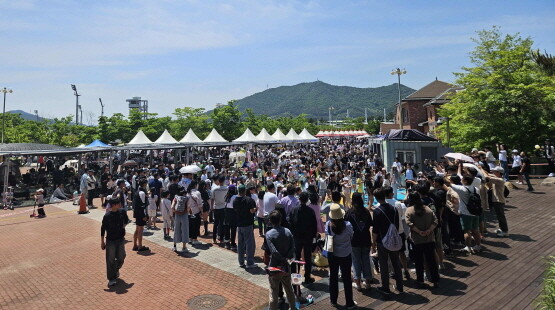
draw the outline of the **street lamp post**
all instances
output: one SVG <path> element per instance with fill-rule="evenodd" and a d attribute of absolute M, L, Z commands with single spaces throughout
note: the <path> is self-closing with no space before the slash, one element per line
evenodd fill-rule
<path fill-rule="evenodd" d="M 391 72 L 391 75 L 397 75 L 398 77 L 398 93 L 399 117 L 400 115 L 399 119 L 400 129 L 403 129 L 403 112 L 401 104 L 401 98 L 400 81 L 400 77 L 402 74 L 406 74 L 406 70 L 397 68 Z"/>
<path fill-rule="evenodd" d="M 105 116 L 104 115 L 104 105 L 101 98 L 99 98 L 99 101 L 101 105 L 101 117 Z"/>
<path fill-rule="evenodd" d="M 79 102 L 78 97 L 79 99 L 80 94 L 78 94 L 75 84 L 71 84 L 72 89 L 76 98 L 76 105 L 75 122 L 77 126 L 79 123 L 79 111 L 80 105 L 79 107 Z"/>
<path fill-rule="evenodd" d="M 8 89 L 5 87 L 1 90 L 0 90 L 3 94 L 3 111 L 2 128 L 2 132 L 1 141 L 2 145 L 4 142 L 5 124 L 5 115 L 6 99 L 6 95 L 7 93 L 11 93 L 14 92 L 10 89 Z"/>

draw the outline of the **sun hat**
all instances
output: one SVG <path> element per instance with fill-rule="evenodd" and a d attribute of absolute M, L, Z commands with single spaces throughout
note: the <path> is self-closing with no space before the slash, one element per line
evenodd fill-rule
<path fill-rule="evenodd" d="M 513 149 L 512 152 L 513 153 L 518 153 L 518 150 L 517 149 Z"/>
<path fill-rule="evenodd" d="M 504 168 L 500 167 L 501 166 L 497 166 L 492 169 L 490 170 L 498 172 L 502 174 L 504 173 Z"/>
<path fill-rule="evenodd" d="M 338 203 L 334 203 L 330 206 L 330 210 L 329 214 L 330 218 L 335 220 L 344 218 L 345 212 Z"/>

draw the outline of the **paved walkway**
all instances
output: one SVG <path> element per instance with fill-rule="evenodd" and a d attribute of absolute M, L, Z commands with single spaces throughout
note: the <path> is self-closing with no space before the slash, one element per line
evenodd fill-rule
<path fill-rule="evenodd" d="M 100 248 L 100 221 L 103 210 L 94 210 L 88 215 L 76 215 L 76 207 L 68 203 L 46 206 L 47 218 L 41 219 L 29 218 L 30 208 L 21 208 L 1 214 L 10 216 L 0 217 L 0 288 L 0 309 L 135 309 L 139 307 L 147 309 L 195 309 L 194 305 L 187 305 L 193 297 L 201 295 L 218 295 L 224 297 L 226 304 L 220 309 L 254 309 L 263 307 L 267 301 L 266 279 L 259 270 L 260 275 L 253 275 L 237 266 L 236 254 L 226 250 L 213 247 L 207 250 L 194 250 L 183 256 L 171 252 L 167 242 L 157 236 L 162 232 L 156 230 L 153 236 L 148 236 L 145 243 L 152 251 L 143 255 L 131 251 L 132 243 L 126 245 L 127 257 L 121 272 L 121 281 L 112 289 L 108 288 L 105 272 L 104 253 Z M 211 300 L 205 301 L 197 309 L 206 309 Z M 128 225 L 128 232 L 133 231 L 134 225 Z M 126 240 L 133 240 L 129 233 Z"/>

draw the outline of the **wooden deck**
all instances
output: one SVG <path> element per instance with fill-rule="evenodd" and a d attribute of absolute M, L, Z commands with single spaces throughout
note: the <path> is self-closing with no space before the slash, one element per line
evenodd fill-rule
<path fill-rule="evenodd" d="M 374 287 L 369 293 L 355 292 L 354 298 L 360 308 L 367 309 L 506 309 L 534 309 L 534 301 L 540 292 L 542 284 L 542 275 L 546 266 L 544 259 L 546 255 L 555 255 L 555 239 L 552 235 L 555 231 L 555 188 L 538 186 L 539 180 L 535 180 L 534 185 L 536 192 L 530 193 L 523 190 L 513 190 L 509 196 L 506 211 L 510 233 L 509 238 L 487 237 L 483 243 L 484 252 L 470 256 L 460 255 L 445 260 L 447 269 L 441 273 L 441 287 L 433 292 L 428 289 L 414 289 L 414 280 L 405 282 L 405 293 L 393 296 L 392 300 L 384 300 Z M 306 309 L 333 309 L 327 298 Z M 495 216 L 488 216 L 488 232 L 493 232 L 498 228 Z M 344 305 L 343 292 L 340 292 L 339 303 Z"/>

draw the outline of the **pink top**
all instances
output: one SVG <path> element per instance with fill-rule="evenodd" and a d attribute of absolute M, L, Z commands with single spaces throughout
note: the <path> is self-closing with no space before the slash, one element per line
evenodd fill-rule
<path fill-rule="evenodd" d="M 325 229 L 324 227 L 324 223 L 321 218 L 320 211 L 320 206 L 316 204 L 310 204 L 309 207 L 314 211 L 316 218 L 317 228 L 317 232 L 320 233 L 324 233 Z"/>

